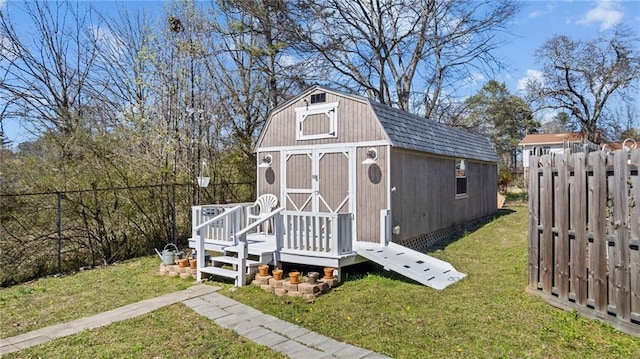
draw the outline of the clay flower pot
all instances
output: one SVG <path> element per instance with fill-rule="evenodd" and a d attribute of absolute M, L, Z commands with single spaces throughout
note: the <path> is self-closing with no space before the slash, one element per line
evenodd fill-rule
<path fill-rule="evenodd" d="M 293 272 L 289 272 L 289 277 L 291 285 L 292 284 L 299 284 L 300 274 L 299 272 L 295 271 Z"/>
<path fill-rule="evenodd" d="M 178 259 L 178 263 L 179 267 L 187 267 L 188 265 L 188 259 Z"/>
<path fill-rule="evenodd" d="M 197 267 L 197 259 L 189 259 L 189 264 L 191 269 L 196 269 Z"/>
<path fill-rule="evenodd" d="M 259 268 L 259 275 L 263 277 L 268 276 L 268 270 L 269 266 L 267 265 L 261 265 L 257 268 Z"/>
<path fill-rule="evenodd" d="M 328 279 L 329 280 L 334 279 L 334 268 L 332 267 L 325 267 L 324 270 L 324 279 Z"/>
<path fill-rule="evenodd" d="M 309 285 L 310 284 L 316 284 L 320 274 L 317 272 L 309 272 L 307 275 Z"/>
<path fill-rule="evenodd" d="M 272 274 L 275 280 L 280 280 L 282 279 L 283 271 L 280 269 L 274 269 L 272 272 Z"/>

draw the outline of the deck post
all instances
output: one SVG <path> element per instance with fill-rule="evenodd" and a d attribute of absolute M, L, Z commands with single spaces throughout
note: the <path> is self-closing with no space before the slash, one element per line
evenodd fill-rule
<path fill-rule="evenodd" d="M 192 206 L 192 238 L 196 239 L 197 235 L 197 231 L 193 230 L 195 228 L 199 225 L 200 220 L 201 216 L 200 217 L 201 211 L 201 206 Z"/>
<path fill-rule="evenodd" d="M 283 243 L 283 233 L 284 219 L 286 215 L 284 213 L 280 213 L 274 220 L 274 224 L 275 246 L 274 260 L 274 264 L 277 268 L 281 268 L 279 263 L 280 259 L 280 253 L 282 249 Z"/>
<path fill-rule="evenodd" d="M 196 233 L 194 237 L 196 240 L 197 258 L 196 281 L 200 282 L 202 279 L 202 275 L 201 268 L 205 266 L 204 260 L 205 256 L 204 249 L 204 237 L 203 233 L 205 232 L 201 229 L 194 232 Z"/>
<path fill-rule="evenodd" d="M 331 245 L 330 252 L 333 255 L 339 255 L 340 248 L 341 230 L 342 228 L 339 215 L 336 214 L 332 216 L 330 236 L 331 236 L 330 247 Z"/>
<path fill-rule="evenodd" d="M 200 236 L 198 232 L 197 234 L 194 238 L 196 238 L 196 245 L 197 251 L 196 255 L 197 265 L 196 279 L 199 283 L 202 279 L 201 268 L 206 267 L 205 259 L 204 246 L 204 240 L 201 235 Z M 202 231 L 198 231 L 201 233 L 202 233 Z"/>
<path fill-rule="evenodd" d="M 232 230 L 234 238 L 236 238 L 236 234 L 241 227 L 241 222 L 240 224 L 241 214 L 242 210 L 240 208 L 236 208 L 236 209 L 232 215 L 231 220 L 233 222 L 232 226 Z M 236 241 L 234 244 L 238 244 Z M 246 236 L 245 238 L 245 243 L 246 241 Z"/>
<path fill-rule="evenodd" d="M 391 211 L 384 209 L 380 211 L 380 245 L 386 246 L 390 239 L 391 235 Z"/>
<path fill-rule="evenodd" d="M 243 287 L 246 282 L 246 265 L 248 249 L 247 245 L 246 234 L 242 234 L 238 239 L 239 243 L 238 250 L 238 261 L 237 272 L 236 287 Z"/>

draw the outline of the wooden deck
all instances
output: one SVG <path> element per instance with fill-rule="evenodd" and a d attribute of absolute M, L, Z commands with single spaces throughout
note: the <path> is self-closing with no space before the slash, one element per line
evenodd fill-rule
<path fill-rule="evenodd" d="M 211 206 L 205 208 L 198 206 L 193 209 L 193 235 L 188 245 L 198 251 L 198 281 L 203 273 L 235 279 L 236 286 L 243 286 L 260 264 L 279 266 L 283 263 L 336 268 L 340 279 L 340 268 L 370 260 L 426 285 L 440 290 L 466 276 L 456 271 L 450 264 L 393 243 L 374 243 L 354 242 L 352 227 L 353 216 L 349 213 L 323 213 L 286 211 L 281 207 L 249 224 L 242 217 L 245 211 L 242 206 L 227 207 L 222 209 Z M 211 262 L 206 264 L 204 260 L 206 252 L 211 252 Z M 384 231 L 387 232 L 388 221 L 381 220 L 385 225 Z"/>

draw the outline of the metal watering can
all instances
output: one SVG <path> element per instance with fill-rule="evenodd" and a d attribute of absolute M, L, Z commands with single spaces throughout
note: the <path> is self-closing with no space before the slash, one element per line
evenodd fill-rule
<path fill-rule="evenodd" d="M 161 253 L 156 249 L 155 248 L 156 253 L 160 256 L 163 265 L 171 265 L 175 264 L 176 259 L 180 259 L 182 256 L 182 252 L 179 252 L 177 248 L 174 244 L 170 243 L 166 245 Z M 174 249 L 168 249 L 169 246 L 173 246 Z"/>

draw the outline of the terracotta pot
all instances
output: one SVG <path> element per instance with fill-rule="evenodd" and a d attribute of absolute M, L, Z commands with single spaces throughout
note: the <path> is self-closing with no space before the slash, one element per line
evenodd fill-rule
<path fill-rule="evenodd" d="M 289 277 L 291 285 L 292 284 L 299 284 L 300 274 L 300 273 L 296 271 L 297 272 L 289 272 Z"/>
<path fill-rule="evenodd" d="M 272 274 L 275 280 L 280 280 L 282 279 L 283 271 L 280 269 L 274 269 L 272 272 Z"/>
<path fill-rule="evenodd" d="M 263 277 L 268 276 L 268 272 L 269 266 L 267 265 L 261 265 L 257 268 L 259 268 L 259 275 Z"/>
<path fill-rule="evenodd" d="M 179 259 L 178 262 L 179 267 L 187 267 L 188 265 L 188 259 Z"/>
<path fill-rule="evenodd" d="M 324 279 L 328 279 L 329 280 L 334 279 L 334 268 L 332 267 L 325 267 L 324 270 Z"/>
<path fill-rule="evenodd" d="M 189 259 L 189 264 L 191 269 L 196 269 L 197 267 L 197 259 Z"/>
<path fill-rule="evenodd" d="M 317 272 L 309 272 L 307 275 L 309 284 L 313 284 L 317 283 L 317 281 L 319 277 L 320 274 Z"/>

